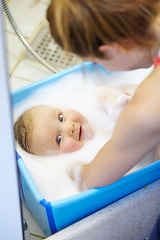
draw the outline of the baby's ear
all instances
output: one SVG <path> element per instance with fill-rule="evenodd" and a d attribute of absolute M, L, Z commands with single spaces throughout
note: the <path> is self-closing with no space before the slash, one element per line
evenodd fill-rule
<path fill-rule="evenodd" d="M 124 93 L 120 93 L 122 94 L 119 94 L 116 100 L 117 106 L 120 107 L 125 107 L 130 100 L 131 98 L 132 97 Z"/>

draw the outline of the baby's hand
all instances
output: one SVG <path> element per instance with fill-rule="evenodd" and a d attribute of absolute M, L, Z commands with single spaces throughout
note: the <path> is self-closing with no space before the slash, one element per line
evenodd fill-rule
<path fill-rule="evenodd" d="M 73 181 L 78 191 L 81 192 L 87 190 L 87 189 L 83 180 L 81 176 L 81 172 L 83 167 L 83 163 L 81 162 L 77 162 L 73 164 L 67 168 L 67 173 L 69 176 Z"/>
<path fill-rule="evenodd" d="M 119 88 L 116 88 L 108 86 L 105 86 L 98 89 L 98 97 L 102 105 L 105 109 L 107 112 L 109 116 L 112 120 L 116 121 L 119 115 L 124 108 L 130 100 L 131 99 L 131 95 L 130 95 Z"/>

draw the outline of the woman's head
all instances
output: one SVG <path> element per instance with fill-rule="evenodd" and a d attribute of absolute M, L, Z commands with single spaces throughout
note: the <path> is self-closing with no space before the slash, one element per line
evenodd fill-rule
<path fill-rule="evenodd" d="M 64 153 L 71 152 L 75 151 L 79 149 L 83 146 L 85 142 L 93 137 L 93 131 L 90 127 L 88 122 L 83 115 L 78 112 L 74 110 L 69 109 L 69 110 L 56 109 L 50 106 L 38 106 L 30 109 L 21 115 L 14 125 L 15 139 L 24 150 L 30 153 L 38 155 L 44 155 L 52 153 Z"/>
<path fill-rule="evenodd" d="M 126 50 L 130 49 L 136 45 L 145 47 L 149 47 L 155 44 L 156 38 L 155 30 L 153 27 L 159 14 L 160 0 L 131 0 L 133 1 L 125 0 L 72 0 L 52 0 L 47 11 L 47 18 L 49 22 L 52 35 L 55 41 L 65 50 L 73 53 L 83 58 L 96 58 L 101 59 L 106 58 L 111 58 L 110 51 L 104 53 L 103 48 L 99 47 L 106 45 L 113 47 L 113 44 L 117 44 Z"/>

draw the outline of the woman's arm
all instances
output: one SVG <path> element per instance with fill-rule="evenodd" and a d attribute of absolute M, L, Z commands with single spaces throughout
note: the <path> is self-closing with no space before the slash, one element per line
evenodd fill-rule
<path fill-rule="evenodd" d="M 79 177 L 79 188 L 83 190 L 84 186 L 87 188 L 100 187 L 108 185 L 116 181 L 129 171 L 132 167 L 136 164 L 152 149 L 160 142 L 160 76 L 159 74 L 160 70 L 157 68 L 138 88 L 132 100 L 125 108 L 120 115 L 118 119 L 111 138 L 103 147 L 98 153 L 92 162 L 88 164 L 82 166 Z M 76 174 L 72 174 L 73 179 L 76 180 Z"/>

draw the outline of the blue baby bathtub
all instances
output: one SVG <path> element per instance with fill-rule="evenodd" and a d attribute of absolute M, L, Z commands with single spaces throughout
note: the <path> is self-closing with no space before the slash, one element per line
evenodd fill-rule
<path fill-rule="evenodd" d="M 46 235 L 47 237 L 86 217 L 91 214 L 135 191 L 139 189 L 160 178 L 160 160 L 132 173 L 125 176 L 116 182 L 108 186 L 100 188 L 91 189 L 86 191 L 64 199 L 58 200 L 52 202 L 48 202 L 40 193 L 30 175 L 21 156 L 16 152 L 19 172 L 20 180 L 21 197 L 29 209 L 32 213 Z M 36 90 L 39 88 L 60 80 L 64 76 L 74 73 L 81 73 L 85 68 L 85 72 L 91 72 L 95 71 L 95 64 L 89 63 L 83 63 L 70 68 L 53 75 L 17 90 L 16 90 L 11 93 L 12 101 L 13 106 L 22 101 L 32 94 Z M 106 72 L 106 74 L 112 74 L 109 72 L 100 66 L 98 65 L 96 69 Z"/>

